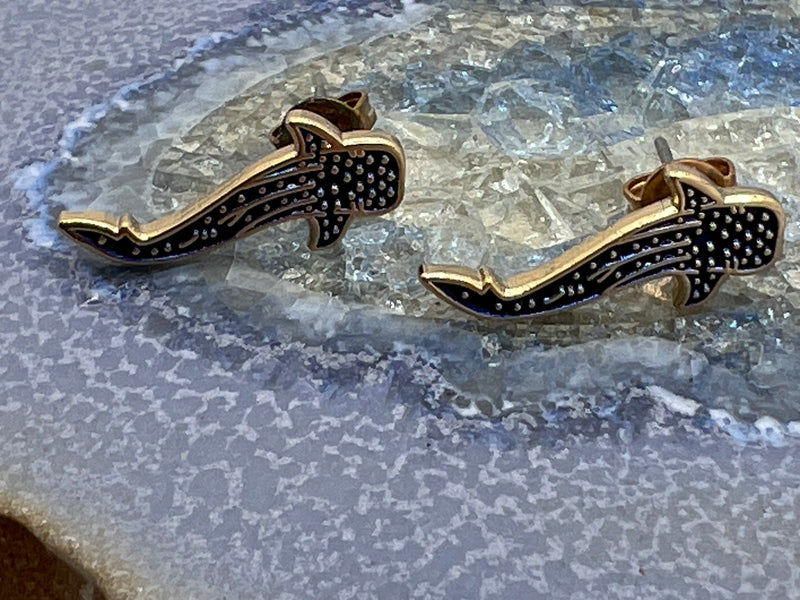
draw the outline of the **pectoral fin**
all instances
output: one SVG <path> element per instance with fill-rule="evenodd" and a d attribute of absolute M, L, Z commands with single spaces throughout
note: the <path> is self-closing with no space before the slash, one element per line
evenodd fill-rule
<path fill-rule="evenodd" d="M 726 275 L 706 272 L 702 272 L 695 275 L 682 275 L 678 276 L 674 290 L 673 299 L 675 307 L 691 307 L 700 305 L 707 301 L 715 295 Z"/>
<path fill-rule="evenodd" d="M 314 250 L 327 248 L 337 243 L 347 230 L 353 218 L 352 214 L 327 214 L 309 219 L 309 238 L 308 245 L 310 249 Z"/>

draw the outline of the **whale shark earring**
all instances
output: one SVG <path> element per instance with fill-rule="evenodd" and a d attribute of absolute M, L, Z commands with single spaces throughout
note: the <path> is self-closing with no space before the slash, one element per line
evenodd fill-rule
<path fill-rule="evenodd" d="M 780 258 L 786 217 L 780 203 L 768 192 L 758 189 L 736 187 L 735 167 L 728 159 L 720 158 L 674 160 L 665 139 L 659 137 L 655 145 L 663 165 L 652 173 L 634 178 L 626 183 L 624 191 L 631 207 L 630 213 L 599 234 L 565 252 L 562 256 L 531 271 L 515 275 L 505 282 L 487 269 L 474 270 L 458 266 L 422 265 L 419 277 L 426 287 L 454 306 L 478 316 L 502 318 L 527 317 L 571 308 L 628 285 L 650 279 L 670 276 L 675 279 L 674 302 L 677 307 L 695 307 L 709 300 L 728 276 L 752 274 L 764 269 Z"/>
<path fill-rule="evenodd" d="M 308 246 L 313 250 L 329 247 L 342 237 L 355 217 L 388 213 L 401 203 L 404 191 L 405 159 L 400 143 L 389 134 L 371 130 L 376 118 L 365 93 L 356 92 L 337 98 L 310 98 L 290 110 L 281 125 L 272 132 L 271 139 L 278 149 L 254 164 L 190 207 L 146 224 L 140 224 L 129 213 L 118 218 L 102 212 L 61 212 L 58 228 L 79 244 L 113 262 L 140 265 L 170 262 L 214 249 L 278 223 L 294 219 L 307 219 L 310 230 Z"/>

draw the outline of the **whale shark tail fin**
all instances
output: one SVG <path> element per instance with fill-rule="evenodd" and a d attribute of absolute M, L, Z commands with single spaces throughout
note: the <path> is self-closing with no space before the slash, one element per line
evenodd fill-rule
<path fill-rule="evenodd" d="M 142 245 L 146 240 L 146 236 L 137 220 L 131 215 L 126 213 L 116 219 L 105 213 L 96 211 L 78 212 L 63 211 L 59 218 L 58 227 L 65 235 L 82 246 L 114 262 L 121 263 L 136 262 L 136 257 L 142 252 Z"/>

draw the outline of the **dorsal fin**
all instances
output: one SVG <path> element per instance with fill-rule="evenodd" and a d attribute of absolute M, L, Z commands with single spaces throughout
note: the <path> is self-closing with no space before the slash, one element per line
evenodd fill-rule
<path fill-rule="evenodd" d="M 343 150 L 342 139 L 342 132 L 330 122 L 309 111 L 298 109 L 289 112 L 286 117 L 285 124 L 293 142 L 293 146 L 299 157 L 308 156 L 316 156 L 322 151 L 339 151 Z"/>

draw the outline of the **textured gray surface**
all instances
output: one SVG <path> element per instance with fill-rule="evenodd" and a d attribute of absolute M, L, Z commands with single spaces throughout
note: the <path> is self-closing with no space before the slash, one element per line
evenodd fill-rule
<path fill-rule="evenodd" d="M 694 355 L 679 343 L 654 337 L 607 344 L 592 339 L 566 350 L 544 347 L 546 362 L 517 365 L 535 372 L 585 362 L 570 418 L 513 415 L 499 421 L 457 418 L 440 400 L 452 390 L 430 358 L 445 338 L 413 319 L 353 320 L 353 325 L 378 330 L 374 349 L 354 330 L 354 342 L 304 344 L 294 328 L 268 325 L 270 307 L 263 307 L 258 328 L 207 293 L 205 280 L 189 268 L 178 281 L 165 272 L 131 274 L 90 264 L 71 251 L 47 251 L 25 239 L 26 199 L 2 183 L 0 311 L 0 477 L 3 501 L 18 511 L 30 506 L 40 529 L 54 528 L 67 546 L 111 588 L 129 597 L 294 598 L 320 597 L 549 598 L 786 598 L 800 595 L 797 530 L 800 475 L 795 438 L 780 436 L 779 447 L 741 444 L 712 425 L 665 410 L 640 384 L 648 378 L 625 374 L 643 356 L 646 372 L 691 374 Z M 14 2 L 1 5 L 0 164 L 5 175 L 29 160 L 53 156 L 59 131 L 85 109 L 131 81 L 166 69 L 199 35 L 222 29 L 234 31 L 272 11 L 261 5 L 227 2 L 223 11 L 164 1 L 117 6 L 110 3 Z M 480 327 L 454 329 L 464 364 L 448 367 L 468 387 L 473 361 L 487 374 L 494 356 Z M 776 322 L 764 325 L 765 340 L 781 336 Z M 414 344 L 391 347 L 392 332 Z"/>

